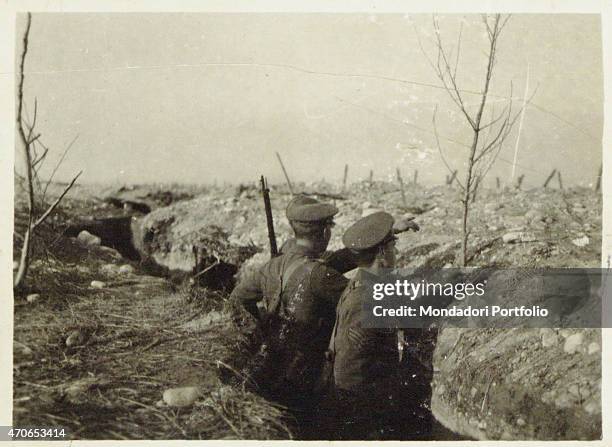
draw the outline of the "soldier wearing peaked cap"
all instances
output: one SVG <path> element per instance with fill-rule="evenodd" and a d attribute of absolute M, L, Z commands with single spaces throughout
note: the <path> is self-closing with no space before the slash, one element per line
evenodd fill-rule
<path fill-rule="evenodd" d="M 385 212 L 378 212 L 358 220 L 343 234 L 343 243 L 355 256 L 359 269 L 341 296 L 337 306 L 335 323 L 326 356 L 332 363 L 334 391 L 330 401 L 336 412 L 330 428 L 341 439 L 397 439 L 393 423 L 389 423 L 389 415 L 399 414 L 394 399 L 394 388 L 400 387 L 395 373 L 398 369 L 398 357 L 396 331 L 387 329 L 367 329 L 363 327 L 362 305 L 365 299 L 370 299 L 368 285 L 381 280 L 382 271 L 395 267 L 397 251 L 393 217 Z"/>
<path fill-rule="evenodd" d="M 354 256 L 350 250 L 343 248 L 343 249 L 332 251 L 325 251 L 318 256 L 321 260 L 325 261 L 326 265 L 343 274 L 357 267 Z M 303 195 L 298 195 L 289 203 L 286 210 L 286 214 L 289 221 L 294 221 L 299 222 L 303 217 L 299 215 L 301 213 L 304 206 L 320 203 L 318 201 L 310 197 Z M 294 248 L 296 243 L 296 238 L 290 238 L 280 247 L 280 252 L 283 253 Z"/>
<path fill-rule="evenodd" d="M 287 216 L 295 235 L 294 242 L 284 248 L 279 256 L 273 258 L 257 271 L 241 280 L 231 295 L 231 299 L 242 304 L 248 311 L 261 321 L 265 339 L 254 378 L 270 399 L 276 400 L 293 409 L 298 419 L 304 416 L 315 401 L 313 391 L 324 363 L 324 355 L 333 325 L 335 307 L 348 281 L 344 276 L 320 259 L 330 240 L 334 217 L 338 211 L 336 207 L 307 197 L 299 196 L 290 203 L 287 209 Z M 259 312 L 258 303 L 263 306 L 263 313 Z"/>
<path fill-rule="evenodd" d="M 320 255 L 320 258 L 325 261 L 328 266 L 341 273 L 345 273 L 357 268 L 356 256 L 354 251 L 346 247 L 341 249 L 333 251 L 326 251 Z M 287 218 L 291 221 L 295 214 L 295 209 L 302 205 L 318 203 L 315 199 L 304 195 L 299 195 L 291 201 L 287 207 Z M 408 218 L 405 217 L 394 224 L 393 229 L 395 234 L 411 230 L 415 231 L 419 231 L 420 227 L 413 219 L 412 217 Z M 296 240 L 292 238 L 285 241 L 280 250 L 281 254 L 293 248 Z"/>
<path fill-rule="evenodd" d="M 346 231 L 343 237 L 343 244 L 356 254 L 359 266 L 357 273 L 349 283 L 345 291 L 338 302 L 335 325 L 329 346 L 334 358 L 334 383 L 336 388 L 348 390 L 360 387 L 379 377 L 378 365 L 380 352 L 374 352 L 367 350 L 373 345 L 382 346 L 378 343 L 373 343 L 371 339 L 385 338 L 385 331 L 367 330 L 362 328 L 362 320 L 361 309 L 368 284 L 376 281 L 383 269 L 390 269 L 395 266 L 397 250 L 395 246 L 396 237 L 393 230 L 394 219 L 389 213 L 379 212 L 360 219 Z M 393 352 L 393 360 L 397 361 L 397 353 Z"/>

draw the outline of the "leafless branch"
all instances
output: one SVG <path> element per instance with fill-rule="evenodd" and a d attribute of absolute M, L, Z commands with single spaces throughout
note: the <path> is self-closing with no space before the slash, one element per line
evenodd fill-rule
<path fill-rule="evenodd" d="M 64 197 L 70 190 L 73 186 L 83 171 L 80 171 L 71 181 L 60 195 L 48 209 L 41 216 L 34 224 L 32 228 L 34 229 L 44 222 L 48 216 L 52 213 L 59 204 Z"/>
<path fill-rule="evenodd" d="M 57 171 L 61 165 L 68 152 L 76 141 L 78 139 L 79 135 L 77 134 L 69 144 L 64 151 L 62 155 L 57 163 L 54 168 L 49 178 L 43 191 L 43 201 L 46 196 L 46 192 L 47 192 L 49 186 L 53 180 L 54 177 Z"/>
<path fill-rule="evenodd" d="M 47 155 L 49 151 L 49 149 L 48 148 L 43 146 L 44 150 L 42 154 L 37 158 L 33 161 L 32 166 L 35 167 L 41 163 L 42 162 L 43 162 Z"/>
<path fill-rule="evenodd" d="M 481 124 L 480 131 L 484 130 L 489 129 L 499 122 L 500 119 L 507 115 L 507 110 L 509 106 L 510 105 L 505 105 L 504 108 L 496 118 L 491 119 L 491 121 L 486 124 L 482 125 Z"/>
<path fill-rule="evenodd" d="M 468 112 L 463 99 L 459 88 L 456 82 L 456 73 L 457 65 L 453 71 L 450 64 L 442 41 L 441 34 L 437 20 L 434 15 L 433 21 L 436 37 L 436 44 L 438 53 L 436 70 L 438 78 L 440 79 L 449 95 L 461 111 L 472 128 L 474 128 L 475 124 L 473 119 Z M 456 63 L 458 63 L 459 50 L 461 43 L 461 32 L 458 39 L 458 50 Z M 447 76 L 449 81 L 446 80 Z M 449 87 L 449 82 L 451 87 Z"/>
<path fill-rule="evenodd" d="M 451 175 L 454 171 L 450 166 L 445 157 L 440 143 L 437 128 L 436 118 L 437 114 L 437 104 L 434 109 L 432 120 L 435 138 L 438 150 L 440 154 L 442 160 Z M 462 190 L 466 189 L 457 177 L 456 181 Z"/>
<path fill-rule="evenodd" d="M 460 26 L 457 44 L 457 51 L 454 70 L 453 71 L 453 78 L 457 79 L 456 78 L 456 75 L 459 62 L 461 46 L 462 33 L 463 25 L 463 21 L 460 22 Z"/>

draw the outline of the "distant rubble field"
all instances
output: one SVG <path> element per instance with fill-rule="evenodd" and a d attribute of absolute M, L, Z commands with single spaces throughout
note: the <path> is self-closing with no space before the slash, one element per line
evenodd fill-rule
<path fill-rule="evenodd" d="M 586 188 L 563 191 L 553 189 L 482 191 L 473 207 L 471 217 L 472 227 L 471 247 L 472 265 L 578 267 L 595 267 L 599 265 L 601 245 L 601 197 Z M 140 236 L 136 242 L 141 250 L 148 251 L 158 263 L 172 269 L 190 270 L 193 265 L 192 248 L 216 235 L 227 242 L 226 249 L 253 246 L 264 252 L 268 250 L 268 234 L 262 200 L 257 188 L 245 188 L 216 191 L 153 211 L 138 222 Z M 333 250 L 342 247 L 341 238 L 343 231 L 358 218 L 378 210 L 388 211 L 396 217 L 413 216 L 421 227 L 421 232 L 401 234 L 398 244 L 401 262 L 408 267 L 419 266 L 438 250 L 451 250 L 443 265 L 457 265 L 454 246 L 461 238 L 461 208 L 458 191 L 451 187 L 407 188 L 405 205 L 398 190 L 387 187 L 365 188 L 361 185 L 351 185 L 344 194 L 345 200 L 321 198 L 336 204 L 340 210 L 335 220 L 336 224 L 329 247 Z M 285 216 L 285 209 L 292 196 L 288 193 L 272 191 L 271 196 L 276 234 L 279 245 L 292 235 Z"/>
<path fill-rule="evenodd" d="M 205 249 L 211 238 L 224 239 L 219 255 L 224 256 L 224 250 L 235 251 L 243 247 L 253 247 L 262 252 L 268 251 L 268 236 L 261 195 L 256 184 L 224 187 L 201 187 L 174 185 L 147 185 L 124 187 L 79 186 L 68 195 L 54 222 L 64 224 L 82 221 L 127 217 L 132 219 L 130 239 L 138 251 L 154 258 L 159 264 L 171 269 L 190 270 L 193 266 L 193 246 Z M 512 189 L 482 190 L 471 210 L 471 236 L 473 265 L 524 266 L 528 264 L 556 267 L 599 267 L 601 247 L 601 195 L 586 188 L 574 188 L 563 190 L 538 188 L 526 191 Z M 341 237 L 344 230 L 359 217 L 380 210 L 388 211 L 396 217 L 413 216 L 421 227 L 421 232 L 402 234 L 398 244 L 403 266 L 419 266 L 431 252 L 451 249 L 461 238 L 461 207 L 459 190 L 451 186 L 428 187 L 407 185 L 405 206 L 396 184 L 387 182 L 362 182 L 348 185 L 345 192 L 327 183 L 318 182 L 311 184 L 297 184 L 294 189 L 312 194 L 320 199 L 335 203 L 339 210 L 329 249 L 342 248 Z M 285 217 L 285 209 L 292 196 L 285 186 L 271 186 L 271 198 L 278 245 L 292 235 Z M 16 190 L 16 231 L 23 234 L 25 220 L 23 195 Z M 456 265 L 454 258 L 447 255 L 447 264 Z M 339 196 L 343 199 L 332 199 L 328 196 Z M 52 187 L 49 196 L 53 197 Z"/>

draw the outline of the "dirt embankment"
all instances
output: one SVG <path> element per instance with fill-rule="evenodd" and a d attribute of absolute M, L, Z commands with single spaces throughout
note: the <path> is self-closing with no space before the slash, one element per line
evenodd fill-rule
<path fill-rule="evenodd" d="M 435 373 L 433 385 L 432 412 L 447 428 L 475 439 L 526 440 L 552 440 L 601 439 L 601 332 L 593 329 L 445 329 L 439 334 L 434 360 Z"/>

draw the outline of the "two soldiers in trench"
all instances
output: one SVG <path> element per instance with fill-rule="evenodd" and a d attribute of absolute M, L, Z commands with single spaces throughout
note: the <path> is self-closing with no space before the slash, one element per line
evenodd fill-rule
<path fill-rule="evenodd" d="M 415 222 L 405 221 L 395 228 L 393 218 L 383 211 L 360 219 L 343 235 L 345 249 L 335 252 L 326 252 L 337 207 L 299 195 L 287 208 L 287 217 L 295 234 L 281 249 L 281 255 L 273 258 L 260 269 L 243 278 L 232 293 L 231 299 L 238 302 L 258 320 L 266 338 L 250 373 L 263 395 L 288 407 L 298 422 L 300 438 L 349 439 L 398 439 L 392 429 L 396 421 L 387 421 L 389 415 L 396 414 L 400 398 L 394 389 L 400 388 L 396 375 L 398 357 L 396 331 L 363 329 L 360 318 L 361 305 L 367 281 L 375 278 L 384 269 L 394 267 L 396 254 L 395 241 L 397 232 L 419 229 Z M 355 277 L 350 282 L 342 274 L 360 266 Z"/>

